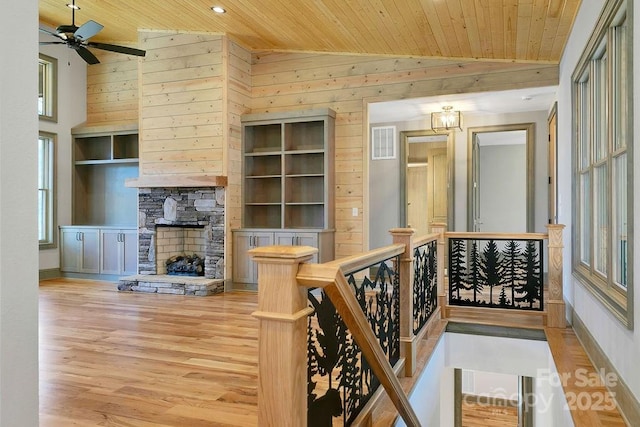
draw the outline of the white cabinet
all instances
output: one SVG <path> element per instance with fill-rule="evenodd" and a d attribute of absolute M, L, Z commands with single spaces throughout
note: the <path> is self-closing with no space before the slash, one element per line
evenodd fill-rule
<path fill-rule="evenodd" d="M 132 275 L 137 273 L 137 260 L 138 256 L 137 241 L 137 230 L 133 229 L 101 229 L 100 234 L 100 274 L 128 275 Z"/>
<path fill-rule="evenodd" d="M 60 235 L 61 271 L 67 273 L 83 273 L 113 275 L 132 275 L 137 273 L 138 250 L 137 245 L 137 228 L 97 227 L 60 226 Z"/>
<path fill-rule="evenodd" d="M 257 265 L 247 253 L 251 249 L 262 246 L 274 245 L 274 232 L 269 232 L 252 230 L 238 231 L 233 231 L 233 281 L 239 283 L 257 283 Z"/>
<path fill-rule="evenodd" d="M 98 228 L 72 227 L 61 227 L 60 232 L 61 264 L 61 271 L 65 272 L 80 273 L 99 273 L 100 269 L 99 261 L 100 245 L 100 234 Z"/>

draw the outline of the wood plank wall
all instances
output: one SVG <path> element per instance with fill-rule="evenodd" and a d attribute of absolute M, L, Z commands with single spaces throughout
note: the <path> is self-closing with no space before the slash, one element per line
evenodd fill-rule
<path fill-rule="evenodd" d="M 368 212 L 353 218 L 351 209 L 356 207 L 361 211 L 368 208 L 368 197 L 385 197 L 377 194 L 368 195 L 368 174 L 376 171 L 368 171 L 368 131 L 366 106 L 368 102 L 459 93 L 501 90 L 538 86 L 555 85 L 559 82 L 557 65 L 477 61 L 453 61 L 434 59 L 378 57 L 301 53 L 254 53 L 252 63 L 252 113 L 328 107 L 336 111 L 335 197 L 336 201 L 336 258 L 351 255 L 367 249 L 366 233 Z M 400 209 L 397 205 L 388 209 Z"/>
<path fill-rule="evenodd" d="M 87 67 L 87 124 L 91 125 L 110 124 L 137 124 L 139 112 L 138 105 L 138 57 L 113 53 L 112 52 L 92 50 L 101 62 Z"/>
<path fill-rule="evenodd" d="M 140 89 L 141 174 L 215 174 L 228 176 L 227 211 L 227 231 L 240 226 L 241 145 L 240 116 L 247 111 L 254 113 L 328 107 L 336 111 L 335 195 L 336 199 L 336 258 L 351 255 L 369 248 L 366 239 L 368 198 L 384 196 L 367 194 L 368 166 L 367 103 L 385 100 L 552 85 L 558 83 L 558 66 L 546 64 L 359 56 L 304 53 L 252 53 L 222 35 L 172 34 L 157 32 L 140 32 L 140 47 L 147 50 L 147 57 L 140 61 Z M 102 65 L 88 67 L 88 124 L 132 120 L 137 117 L 135 81 L 132 77 L 138 62 L 127 55 L 101 55 Z M 227 273 L 231 265 L 231 247 L 227 246 Z M 360 210 L 359 217 L 351 216 L 354 206 Z"/>
<path fill-rule="evenodd" d="M 202 34 L 177 34 L 161 32 L 140 32 L 140 47 L 148 52 L 140 67 L 140 129 L 140 176 L 165 175 L 223 175 L 223 166 L 225 109 L 223 96 L 224 92 L 223 36 Z"/>

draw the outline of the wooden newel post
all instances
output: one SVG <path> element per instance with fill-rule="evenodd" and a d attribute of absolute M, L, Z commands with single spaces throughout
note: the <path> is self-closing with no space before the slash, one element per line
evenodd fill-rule
<path fill-rule="evenodd" d="M 400 256 L 399 275 L 400 313 L 400 357 L 405 358 L 405 363 L 404 372 L 405 376 L 413 376 L 416 369 L 416 361 L 417 347 L 416 338 L 414 334 L 413 295 L 414 270 L 413 261 L 413 237 L 415 230 L 411 228 L 394 228 L 389 231 L 393 238 L 393 244 L 405 244 L 405 252 Z"/>
<path fill-rule="evenodd" d="M 249 253 L 258 264 L 258 310 L 252 315 L 260 320 L 258 342 L 258 426 L 307 427 L 307 317 L 313 310 L 308 307 L 307 289 L 298 285 L 296 280 L 299 264 L 308 261 L 317 251 L 316 247 L 267 246 L 251 249 Z"/>
<path fill-rule="evenodd" d="M 437 285 L 438 307 L 440 307 L 440 314 L 442 319 L 446 318 L 447 314 L 445 308 L 447 301 L 447 285 L 445 282 L 445 276 L 444 272 L 447 267 L 446 262 L 445 252 L 447 249 L 445 246 L 445 241 L 446 223 L 432 223 L 431 228 L 432 233 L 439 233 L 440 235 L 437 242 Z"/>
<path fill-rule="evenodd" d="M 566 328 L 566 318 L 565 305 L 563 297 L 563 230 L 565 226 L 561 224 L 547 224 L 548 234 L 548 281 L 549 297 L 546 303 L 547 307 L 547 326 L 555 328 Z"/>

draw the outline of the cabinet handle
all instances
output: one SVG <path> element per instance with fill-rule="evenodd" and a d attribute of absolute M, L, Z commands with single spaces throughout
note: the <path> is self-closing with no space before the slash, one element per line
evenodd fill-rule
<path fill-rule="evenodd" d="M 251 247 L 255 247 L 256 246 L 255 237 L 256 236 L 250 236 L 250 245 Z"/>
<path fill-rule="evenodd" d="M 295 237 L 294 235 L 291 239 L 291 245 L 294 246 L 295 244 Z"/>
<path fill-rule="evenodd" d="M 300 246 L 300 237 L 298 236 L 296 236 L 296 245 Z"/>
<path fill-rule="evenodd" d="M 79 241 L 83 241 L 83 232 L 78 232 L 78 239 Z"/>

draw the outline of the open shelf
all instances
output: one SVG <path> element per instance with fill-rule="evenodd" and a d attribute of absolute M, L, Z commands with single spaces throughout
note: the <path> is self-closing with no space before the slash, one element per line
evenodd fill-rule
<path fill-rule="evenodd" d="M 125 186 L 125 181 L 136 178 L 139 174 L 138 161 L 138 134 L 136 130 L 118 130 L 111 133 L 102 128 L 99 132 L 86 132 L 82 130 L 73 134 L 73 159 L 74 163 L 73 176 L 73 225 L 105 226 L 118 225 L 136 226 L 137 222 L 137 189 Z"/>
<path fill-rule="evenodd" d="M 242 116 L 243 136 L 243 228 L 259 227 L 333 229 L 334 208 L 333 197 L 333 144 L 335 113 L 327 108 L 297 112 L 254 114 Z"/>
<path fill-rule="evenodd" d="M 245 127 L 244 140 L 245 153 L 260 153 L 280 151 L 282 150 L 282 126 L 279 122 L 274 124 L 257 125 L 249 127 Z"/>

